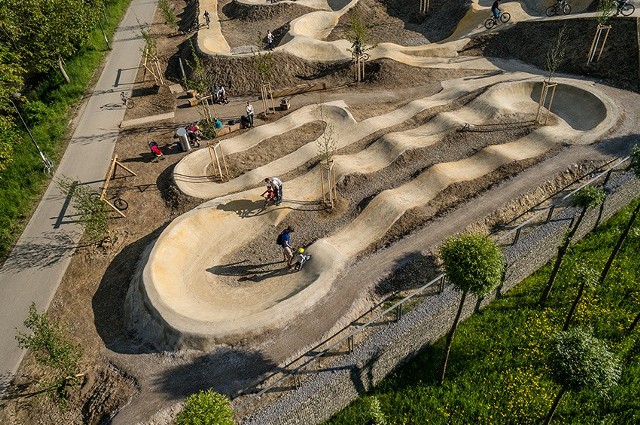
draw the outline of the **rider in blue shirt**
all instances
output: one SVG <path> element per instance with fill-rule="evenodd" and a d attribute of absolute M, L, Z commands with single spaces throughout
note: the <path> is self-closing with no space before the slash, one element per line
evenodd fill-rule
<path fill-rule="evenodd" d="M 496 21 L 499 17 L 501 10 L 499 7 L 499 2 L 502 0 L 495 0 L 492 5 L 491 10 L 495 20 L 496 18 Z"/>

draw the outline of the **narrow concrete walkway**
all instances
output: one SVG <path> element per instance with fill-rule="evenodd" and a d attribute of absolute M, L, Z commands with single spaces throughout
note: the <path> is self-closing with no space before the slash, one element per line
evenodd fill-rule
<path fill-rule="evenodd" d="M 19 348 L 15 339 L 16 331 L 24 331 L 23 322 L 27 316 L 30 304 L 34 301 L 39 311 L 47 309 L 65 273 L 82 232 L 68 200 L 54 182 L 63 175 L 97 187 L 104 179 L 119 133 L 118 127 L 124 116 L 126 109 L 121 106 L 120 91 L 130 92 L 136 77 L 141 57 L 140 51 L 144 43 L 139 33 L 139 23 L 152 23 L 157 3 L 144 0 L 133 0 L 116 33 L 101 76 L 76 120 L 76 129 L 65 153 L 45 194 L 14 249 L 0 271 L 0 298 L 2 305 L 0 312 L 0 395 L 15 372 L 16 372 L 25 352 Z"/>

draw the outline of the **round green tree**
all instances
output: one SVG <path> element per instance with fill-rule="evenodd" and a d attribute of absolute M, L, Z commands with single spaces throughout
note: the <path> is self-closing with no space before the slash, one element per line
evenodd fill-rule
<path fill-rule="evenodd" d="M 569 330 L 560 332 L 554 339 L 549 357 L 549 364 L 553 379 L 562 387 L 558 395 L 557 395 L 545 420 L 545 425 L 550 422 L 563 395 L 568 391 L 577 391 L 588 388 L 604 394 L 619 381 L 621 374 L 621 362 L 608 349 L 605 343 L 581 328 L 574 328 Z"/>
<path fill-rule="evenodd" d="M 447 277 L 457 290 L 462 291 L 462 295 L 456 316 L 446 339 L 445 353 L 440 376 L 440 385 L 444 381 L 452 340 L 460 318 L 466 297 L 469 292 L 477 296 L 482 296 L 487 294 L 500 284 L 505 267 L 504 257 L 501 251 L 494 241 L 486 235 L 478 234 L 462 234 L 447 239 L 440 248 L 440 255 Z"/>
<path fill-rule="evenodd" d="M 188 397 L 186 401 L 183 409 L 178 415 L 176 419 L 177 425 L 235 425 L 233 409 L 231 408 L 229 398 L 210 389 L 206 391 L 201 391 Z"/>

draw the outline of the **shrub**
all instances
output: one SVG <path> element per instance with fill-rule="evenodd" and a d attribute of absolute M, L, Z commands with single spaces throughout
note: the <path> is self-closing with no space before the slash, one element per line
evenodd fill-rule
<path fill-rule="evenodd" d="M 230 400 L 225 396 L 210 389 L 206 391 L 201 391 L 188 397 L 183 409 L 178 415 L 176 419 L 177 425 L 235 425 L 233 410 L 230 406 Z"/>

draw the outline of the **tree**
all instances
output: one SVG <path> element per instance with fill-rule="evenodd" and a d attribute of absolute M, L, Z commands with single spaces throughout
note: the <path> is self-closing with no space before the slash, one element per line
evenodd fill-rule
<path fill-rule="evenodd" d="M 564 256 L 568 249 L 572 239 L 580 225 L 588 208 L 601 204 L 606 196 L 602 188 L 596 188 L 592 186 L 585 186 L 574 195 L 573 202 L 574 205 L 581 208 L 579 216 L 574 225 L 570 227 L 566 233 L 561 244 L 559 245 L 556 260 L 548 281 L 545 287 L 540 300 L 540 305 L 544 305 L 547 301 L 558 273 Z"/>
<path fill-rule="evenodd" d="M 577 271 L 576 276 L 577 279 L 580 284 L 576 297 L 573 303 L 567 316 L 563 327 L 563 331 L 567 330 L 572 319 L 572 317 L 583 295 L 585 288 L 589 286 L 594 286 L 597 281 L 596 274 L 594 270 L 588 267 L 580 266 Z"/>
<path fill-rule="evenodd" d="M 350 22 L 350 26 L 346 34 L 347 39 L 353 44 L 349 50 L 353 55 L 359 55 L 376 47 L 376 45 L 371 45 L 371 34 L 368 28 L 364 25 L 358 13 L 352 13 L 349 18 Z"/>
<path fill-rule="evenodd" d="M 24 70 L 19 64 L 19 59 L 18 55 L 12 52 L 6 45 L 0 44 L 0 173 L 4 170 L 13 157 L 13 147 L 19 140 L 14 121 L 10 118 L 15 112 L 12 101 L 13 94 L 24 85 Z"/>
<path fill-rule="evenodd" d="M 554 44 L 550 48 L 547 52 L 546 61 L 546 66 L 549 73 L 548 80 L 546 80 L 550 83 L 557 69 L 564 59 L 566 48 L 566 44 L 568 40 L 568 36 L 566 33 L 566 26 L 563 26 L 559 31 Z"/>
<path fill-rule="evenodd" d="M 171 29 L 176 30 L 178 29 L 178 22 L 175 14 L 168 0 L 159 0 L 158 5 L 162 15 L 166 22 L 166 23 Z"/>
<path fill-rule="evenodd" d="M 177 415 L 176 422 L 177 425 L 235 425 L 233 410 L 230 405 L 230 400 L 225 396 L 210 389 L 205 391 L 201 391 L 188 397 L 186 401 L 183 410 Z"/>
<path fill-rule="evenodd" d="M 505 266 L 505 262 L 501 251 L 493 240 L 486 235 L 478 234 L 462 234 L 447 239 L 440 248 L 440 255 L 447 277 L 457 290 L 462 291 L 462 295 L 455 319 L 447 336 L 444 356 L 439 383 L 443 384 L 444 380 L 453 337 L 458 324 L 466 297 L 469 292 L 477 296 L 485 295 L 501 283 Z"/>
<path fill-rule="evenodd" d="M 13 47 L 21 59 L 24 68 L 33 73 L 40 74 L 45 73 L 54 68 L 59 68 L 64 77 L 69 80 L 63 67 L 63 61 L 73 55 L 86 43 L 98 17 L 99 8 L 95 7 L 89 2 L 81 0 L 3 0 L 0 10 L 0 20 L 3 30 L 0 34 L 0 38 L 4 43 Z"/>
<path fill-rule="evenodd" d="M 20 348 L 31 350 L 37 363 L 48 368 L 52 373 L 52 377 L 45 381 L 44 387 L 45 391 L 50 391 L 56 401 L 64 403 L 68 397 L 67 387 L 79 383 L 79 378 L 83 375 L 78 373 L 79 364 L 82 357 L 82 351 L 80 346 L 70 341 L 64 334 L 59 323 L 49 320 L 45 312 L 39 314 L 33 302 L 29 309 L 29 313 L 24 325 L 30 330 L 32 334 L 17 333 L 16 338 Z"/>
<path fill-rule="evenodd" d="M 640 203 L 639 201 L 624 229 L 620 235 L 603 269 L 598 283 L 603 284 L 608 274 L 613 263 L 630 231 L 634 224 L 637 217 L 640 212 Z M 631 151 L 631 163 L 629 167 L 634 173 L 636 177 L 640 177 L 640 145 L 635 144 Z"/>
<path fill-rule="evenodd" d="M 81 185 L 67 177 L 64 176 L 56 181 L 64 195 L 71 196 L 74 207 L 80 216 L 80 222 L 86 235 L 92 243 L 98 244 L 106 240 L 109 236 L 108 219 L 109 221 L 109 211 L 105 204 L 95 192 L 87 186 Z"/>
<path fill-rule="evenodd" d="M 553 380 L 562 387 L 556 397 L 545 420 L 545 424 L 549 424 L 563 395 L 568 391 L 577 391 L 588 388 L 604 394 L 619 381 L 621 374 L 621 363 L 607 348 L 604 342 L 593 336 L 588 332 L 580 328 L 576 328 L 560 332 L 553 341 L 551 352 L 549 356 L 549 363 Z"/>
<path fill-rule="evenodd" d="M 324 109 L 324 105 L 320 105 L 320 119 L 325 125 L 325 129 L 322 135 L 316 140 L 316 147 L 322 162 L 327 166 L 331 164 L 333 156 L 337 148 L 337 142 L 335 138 L 335 132 L 333 124 L 327 121 Z"/>
<path fill-rule="evenodd" d="M 606 25 L 610 19 L 615 13 L 616 9 L 616 4 L 615 0 L 600 0 L 600 3 L 598 7 L 598 13 L 597 20 L 600 25 Z"/>

